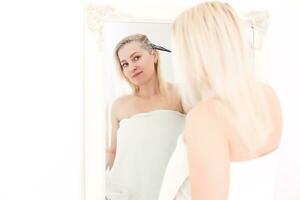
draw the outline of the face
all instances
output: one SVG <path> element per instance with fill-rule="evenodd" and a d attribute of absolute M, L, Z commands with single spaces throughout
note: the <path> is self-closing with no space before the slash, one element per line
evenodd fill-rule
<path fill-rule="evenodd" d="M 119 50 L 118 54 L 120 63 L 123 73 L 128 80 L 135 85 L 139 86 L 144 84 L 148 82 L 150 80 L 156 77 L 155 66 L 154 62 L 155 64 L 157 61 L 157 57 L 156 53 L 151 54 L 145 49 L 141 48 L 141 43 L 137 42 L 133 42 L 126 44 Z"/>

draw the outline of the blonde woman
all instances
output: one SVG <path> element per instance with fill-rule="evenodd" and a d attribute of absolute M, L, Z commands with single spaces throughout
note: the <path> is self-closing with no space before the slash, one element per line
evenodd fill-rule
<path fill-rule="evenodd" d="M 182 100 L 188 107 L 185 127 L 183 133 L 179 138 L 177 145 L 168 165 L 161 190 L 159 200 L 269 200 L 273 199 L 275 158 L 280 141 L 282 129 L 282 119 L 280 105 L 275 93 L 269 85 L 258 80 L 255 76 L 251 60 L 251 50 L 244 33 L 244 28 L 240 19 L 233 8 L 228 3 L 214 2 L 208 2 L 200 4 L 185 11 L 177 17 L 173 24 L 172 39 L 173 49 L 179 83 L 181 87 Z"/>
<path fill-rule="evenodd" d="M 138 34 L 131 35 L 123 39 L 116 45 L 115 52 L 115 60 L 120 74 L 132 88 L 132 94 L 122 96 L 113 102 L 111 114 L 112 129 L 111 138 L 111 143 L 107 151 L 107 168 L 110 169 L 106 181 L 107 182 L 106 195 L 107 199 L 116 200 L 152 200 L 158 198 L 159 191 L 166 166 L 171 155 L 174 150 L 177 139 L 183 128 L 184 124 L 184 119 L 183 110 L 181 106 L 181 101 L 175 86 L 163 80 L 160 73 L 160 62 L 158 50 L 170 51 L 162 47 L 152 44 L 149 40 L 146 35 Z"/>

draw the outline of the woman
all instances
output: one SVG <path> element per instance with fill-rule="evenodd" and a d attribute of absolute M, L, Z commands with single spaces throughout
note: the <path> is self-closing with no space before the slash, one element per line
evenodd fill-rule
<path fill-rule="evenodd" d="M 161 77 L 160 70 L 159 50 L 170 51 L 162 47 L 152 44 L 146 36 L 141 34 L 137 34 L 128 36 L 119 42 L 115 49 L 115 59 L 120 74 L 128 83 L 132 89 L 132 94 L 122 96 L 115 100 L 112 106 L 111 117 L 112 124 L 111 143 L 107 153 L 107 167 L 111 169 L 107 177 L 107 198 L 112 200 L 117 199 L 140 200 L 150 200 L 157 199 L 163 175 L 169 159 L 175 147 L 177 138 L 183 129 L 184 117 L 180 98 L 176 89 L 172 84 L 164 82 Z"/>
<path fill-rule="evenodd" d="M 282 129 L 282 119 L 280 106 L 274 91 L 265 83 L 260 82 L 255 76 L 251 59 L 251 50 L 244 33 L 242 22 L 232 7 L 226 3 L 214 2 L 205 2 L 187 10 L 178 16 L 173 24 L 172 39 L 174 57 L 177 64 L 177 72 L 181 88 L 182 100 L 188 107 L 185 127 L 183 133 L 179 138 L 177 146 L 169 162 L 161 189 L 159 200 L 244 200 L 273 200 L 274 176 L 274 163 L 280 141 Z"/>

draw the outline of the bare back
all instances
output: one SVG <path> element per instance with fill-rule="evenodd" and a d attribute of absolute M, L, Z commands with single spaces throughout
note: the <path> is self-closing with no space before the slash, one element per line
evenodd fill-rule
<path fill-rule="evenodd" d="M 232 161 L 238 161 L 254 159 L 262 156 L 276 150 L 279 145 L 282 131 L 282 117 L 281 108 L 277 97 L 275 93 L 271 87 L 266 84 L 262 84 L 263 90 L 268 103 L 269 108 L 272 119 L 271 120 L 272 127 L 271 128 L 272 131 L 269 136 L 266 142 L 260 149 L 253 150 L 246 149 L 242 141 L 238 136 L 239 136 L 234 129 L 228 130 L 230 134 L 230 152 Z"/>

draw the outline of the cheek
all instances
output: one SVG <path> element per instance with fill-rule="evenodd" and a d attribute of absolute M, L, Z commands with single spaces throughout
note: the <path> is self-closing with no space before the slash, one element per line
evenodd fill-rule
<path fill-rule="evenodd" d="M 143 60 L 143 64 L 142 65 L 144 69 L 145 70 L 150 72 L 154 70 L 154 62 L 152 58 L 150 57 L 146 58 L 148 59 Z"/>
<path fill-rule="evenodd" d="M 126 78 L 130 78 L 130 74 L 129 74 L 128 70 L 123 70 L 123 74 Z"/>
<path fill-rule="evenodd" d="M 145 58 L 140 58 L 142 59 L 138 60 L 136 64 L 141 68 L 143 68 L 143 69 L 147 67 L 148 60 Z"/>

